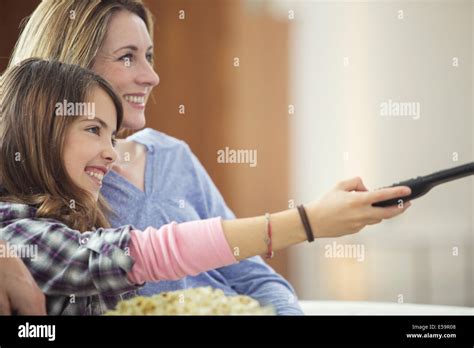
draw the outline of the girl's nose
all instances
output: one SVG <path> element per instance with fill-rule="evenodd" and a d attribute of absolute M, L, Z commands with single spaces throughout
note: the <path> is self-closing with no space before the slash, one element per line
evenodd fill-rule
<path fill-rule="evenodd" d="M 112 145 L 111 145 L 104 149 L 102 156 L 108 161 L 108 162 L 113 163 L 117 160 L 118 155 L 115 149 Z"/>

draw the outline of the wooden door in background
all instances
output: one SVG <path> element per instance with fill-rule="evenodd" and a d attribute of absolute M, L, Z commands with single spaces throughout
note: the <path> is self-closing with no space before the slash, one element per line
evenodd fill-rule
<path fill-rule="evenodd" d="M 282 210 L 288 208 L 289 194 L 288 153 L 289 139 L 288 130 L 289 30 L 287 22 L 279 21 L 264 13 L 248 11 L 243 1 L 199 0 L 147 0 L 147 4 L 156 17 L 155 46 L 156 69 L 162 80 L 154 92 L 154 99 L 147 109 L 147 126 L 157 129 L 187 142 L 206 168 L 230 207 L 239 218 Z M 257 165 L 217 163 L 217 150 L 228 149 L 257 150 Z M 282 250 L 270 263 L 280 273 L 287 277 L 287 254 Z M 180 114 L 180 105 L 184 105 L 185 114 Z"/>

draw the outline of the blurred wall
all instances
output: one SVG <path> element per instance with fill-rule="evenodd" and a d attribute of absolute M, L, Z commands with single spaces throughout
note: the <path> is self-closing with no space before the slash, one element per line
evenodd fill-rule
<path fill-rule="evenodd" d="M 291 125 L 291 194 L 299 201 L 309 201 L 319 196 L 339 180 L 360 175 L 368 188 L 372 189 L 474 160 L 473 138 L 472 5 L 472 1 L 380 2 L 308 2 L 287 3 L 295 9 L 297 19 L 291 38 L 292 93 L 297 111 Z M 402 216 L 365 229 L 362 233 L 333 240 L 329 239 L 293 248 L 290 257 L 290 278 L 303 299 L 365 300 L 474 306 L 473 279 L 473 177 L 440 186 L 418 201 Z M 407 112 L 403 115 L 383 114 L 382 103 L 409 102 L 419 106 L 419 114 Z M 340 258 L 325 252 L 335 249 L 333 242 L 365 249 L 363 260 L 357 261 L 348 251 Z"/>
<path fill-rule="evenodd" d="M 10 55 L 20 33 L 20 23 L 22 19 L 29 15 L 40 2 L 40 0 L 24 0 L 20 1 L 12 0 L 0 0 L 0 72 L 3 72 L 7 67 Z"/>

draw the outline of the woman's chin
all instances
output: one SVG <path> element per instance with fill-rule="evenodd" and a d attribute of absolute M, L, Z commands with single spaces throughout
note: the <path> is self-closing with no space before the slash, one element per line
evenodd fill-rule
<path fill-rule="evenodd" d="M 133 130 L 139 130 L 145 127 L 146 123 L 146 120 L 144 112 L 139 112 L 141 113 L 125 113 L 123 121 L 121 127 L 126 129 Z"/>

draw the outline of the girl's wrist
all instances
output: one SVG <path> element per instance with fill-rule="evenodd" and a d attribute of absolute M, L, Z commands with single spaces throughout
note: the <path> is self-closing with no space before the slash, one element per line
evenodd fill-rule
<path fill-rule="evenodd" d="M 272 223 L 274 239 L 273 240 L 273 250 L 280 250 L 292 245 L 301 243 L 307 240 L 307 236 L 299 214 L 297 209 L 296 208 L 273 214 L 272 215 Z"/>

